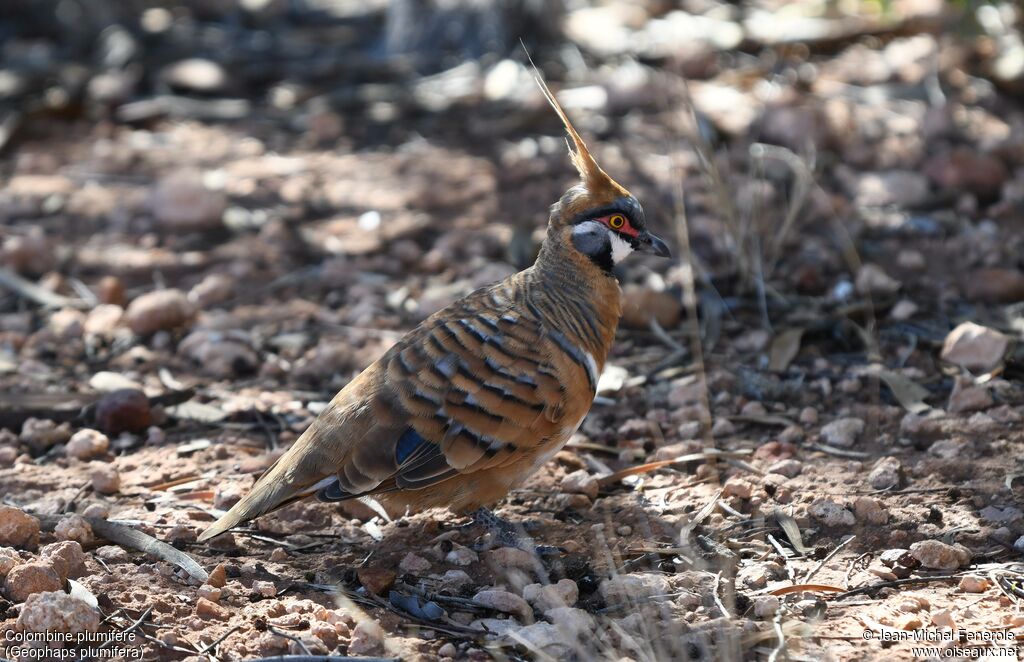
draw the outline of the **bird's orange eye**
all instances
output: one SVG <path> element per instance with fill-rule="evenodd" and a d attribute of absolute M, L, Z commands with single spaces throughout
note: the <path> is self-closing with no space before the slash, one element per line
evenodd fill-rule
<path fill-rule="evenodd" d="M 626 221 L 625 217 L 621 215 L 614 215 L 609 218 L 608 222 L 609 226 L 613 229 L 621 229 L 625 225 Z"/>

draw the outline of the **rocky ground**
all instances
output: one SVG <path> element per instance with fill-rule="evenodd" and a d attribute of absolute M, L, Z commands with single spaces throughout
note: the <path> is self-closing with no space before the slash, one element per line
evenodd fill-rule
<path fill-rule="evenodd" d="M 117 7 L 138 14 L 83 45 L 46 28 L 47 12 L 19 14 L 21 33 L 4 43 L 0 116 L 0 628 L 0 657 L 31 659 L 19 642 L 48 631 L 117 649 L 116 659 L 240 660 L 294 654 L 430 659 L 733 659 L 850 660 L 1021 653 L 1024 533 L 1024 370 L 1024 137 L 1022 16 L 1007 4 L 892 2 L 881 12 L 814 14 L 816 5 L 684 3 L 689 14 L 656 3 L 607 3 L 560 12 L 554 24 L 532 14 L 505 18 L 505 56 L 475 54 L 472 44 L 447 59 L 424 61 L 425 46 L 400 37 L 410 4 L 337 3 L 321 25 L 263 2 L 221 12 L 184 1 L 172 11 Z M 620 274 L 628 306 L 593 409 L 571 444 L 498 509 L 557 556 L 487 546 L 484 532 L 447 513 L 431 511 L 388 521 L 364 504 L 299 503 L 203 545 L 195 539 L 300 434 L 335 392 L 423 318 L 461 296 L 529 264 L 539 246 L 547 208 L 573 180 L 558 123 L 535 88 L 511 25 L 561 25 L 530 48 L 603 166 L 644 202 L 651 229 L 673 240 L 674 262 L 632 257 Z M 331 47 L 363 48 L 373 28 L 406 58 L 359 60 L 369 73 L 332 70 Z M 246 67 L 273 21 L 286 26 L 274 33 L 280 69 Z M 917 652 L 914 632 L 946 651 Z"/>

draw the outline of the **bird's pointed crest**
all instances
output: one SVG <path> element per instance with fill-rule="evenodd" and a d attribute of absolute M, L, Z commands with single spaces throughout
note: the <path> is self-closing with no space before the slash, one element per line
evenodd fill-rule
<path fill-rule="evenodd" d="M 572 124 L 567 115 L 544 80 L 536 66 L 530 57 L 530 63 L 533 68 L 535 79 L 544 96 L 561 120 L 569 137 L 567 141 L 571 160 L 579 173 L 583 184 L 597 203 L 606 203 L 617 198 L 630 195 L 626 189 L 612 179 L 596 162 L 582 138 Z"/>

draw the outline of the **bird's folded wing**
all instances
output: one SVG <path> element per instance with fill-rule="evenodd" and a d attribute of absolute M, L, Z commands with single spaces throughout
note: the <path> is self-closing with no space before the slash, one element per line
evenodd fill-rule
<path fill-rule="evenodd" d="M 399 489 L 418 489 L 454 476 L 508 463 L 565 433 L 567 411 L 585 411 L 594 395 L 597 368 L 592 357 L 559 332 L 546 327 L 534 316 L 521 314 L 493 290 L 482 290 L 425 321 L 346 387 L 283 457 L 261 477 L 250 493 L 201 537 L 205 538 L 316 491 L 322 499 L 335 500 Z"/>
<path fill-rule="evenodd" d="M 383 387 L 377 396 L 394 416 L 389 416 L 390 438 L 379 443 L 359 443 L 353 447 L 334 484 L 320 492 L 320 497 L 332 500 L 393 489 L 418 489 L 461 473 L 468 473 L 514 461 L 520 453 L 529 452 L 563 433 L 565 412 L 575 397 L 588 406 L 593 396 L 593 360 L 559 333 L 543 327 L 536 319 L 505 310 L 488 309 L 468 303 L 450 314 L 430 319 L 415 336 L 395 347 L 382 361 Z"/>

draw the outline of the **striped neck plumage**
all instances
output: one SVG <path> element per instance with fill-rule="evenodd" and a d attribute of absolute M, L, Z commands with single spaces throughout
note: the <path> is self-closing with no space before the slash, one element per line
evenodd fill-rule
<path fill-rule="evenodd" d="M 544 319 L 593 355 L 603 364 L 614 335 L 621 312 L 621 291 L 617 280 L 610 272 L 599 268 L 573 247 L 549 237 L 542 248 L 535 265 L 529 270 L 528 293 L 531 304 Z"/>

